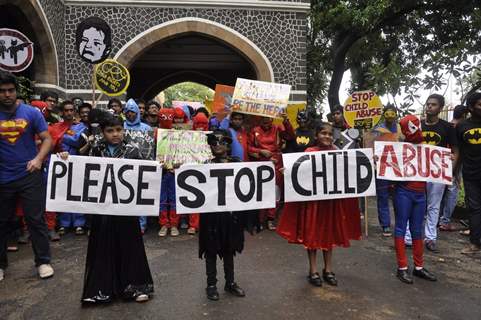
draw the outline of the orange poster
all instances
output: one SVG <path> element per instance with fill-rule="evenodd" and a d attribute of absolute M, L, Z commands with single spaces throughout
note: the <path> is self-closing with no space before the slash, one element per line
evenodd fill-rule
<path fill-rule="evenodd" d="M 217 84 L 215 88 L 215 92 L 213 104 L 213 112 L 217 114 L 217 118 L 220 120 L 225 117 L 226 114 L 229 113 L 231 106 L 232 98 L 234 91 L 234 87 L 225 85 Z"/>

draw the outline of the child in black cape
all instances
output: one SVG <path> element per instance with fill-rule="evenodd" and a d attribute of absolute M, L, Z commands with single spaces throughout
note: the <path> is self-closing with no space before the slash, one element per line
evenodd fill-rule
<path fill-rule="evenodd" d="M 237 284 L 234 280 L 234 257 L 236 253 L 241 253 L 244 246 L 244 229 L 252 230 L 256 219 L 255 214 L 244 212 L 218 212 L 214 213 L 200 213 L 199 241 L 199 259 L 205 257 L 207 280 L 207 289 L 206 287 L 207 298 L 214 301 L 219 299 L 219 294 L 216 286 L 217 280 L 216 260 L 217 255 L 223 260 L 225 277 L 225 291 L 239 297 L 245 297 L 245 292 Z M 212 153 L 214 157 L 209 163 L 217 163 L 240 162 L 240 159 L 230 156 L 230 147 L 232 140 L 229 131 L 218 129 L 208 135 L 208 142 L 211 147 Z"/>
<path fill-rule="evenodd" d="M 153 293 L 153 282 L 146 255 L 142 236 L 138 221 L 138 217 L 132 216 L 92 215 L 90 233 L 87 253 L 82 300 L 82 304 L 109 303 L 115 298 L 120 298 L 142 302 L 149 300 L 149 295 Z M 116 116 L 110 115 L 102 120 L 101 127 L 105 139 L 92 149 L 92 156 L 133 159 L 142 159 L 139 150 L 124 141 L 124 132 L 122 120 Z"/>

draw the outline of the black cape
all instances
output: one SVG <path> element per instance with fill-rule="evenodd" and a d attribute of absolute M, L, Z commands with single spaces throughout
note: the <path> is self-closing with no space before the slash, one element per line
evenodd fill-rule
<path fill-rule="evenodd" d="M 139 224 L 138 217 L 101 215 L 92 215 L 92 220 L 88 246 L 82 299 L 109 300 L 116 298 L 133 299 L 141 293 L 148 294 L 154 291 L 153 282 L 146 255 Z M 115 152 L 113 157 L 120 158 L 140 159 L 139 151 L 124 142 Z M 111 157 L 104 142 L 93 149 L 93 156 Z"/>

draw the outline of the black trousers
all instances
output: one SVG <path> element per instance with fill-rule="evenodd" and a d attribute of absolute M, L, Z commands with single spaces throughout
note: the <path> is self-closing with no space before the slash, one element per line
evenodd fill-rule
<path fill-rule="evenodd" d="M 4 269 L 8 266 L 7 255 L 7 241 L 13 230 L 11 221 L 14 219 L 17 198 L 20 198 L 24 211 L 24 216 L 30 235 L 35 258 L 35 262 L 36 266 L 49 263 L 51 258 L 50 247 L 48 236 L 48 231 L 44 216 L 45 208 L 45 187 L 42 183 L 42 175 L 40 171 L 36 171 L 18 180 L 5 184 L 0 184 L 0 268 Z"/>
<path fill-rule="evenodd" d="M 465 197 L 465 201 L 469 210 L 470 214 L 470 243 L 477 245 L 481 245 L 481 181 L 469 180 L 464 179 Z"/>
<path fill-rule="evenodd" d="M 207 282 L 208 286 L 216 285 L 217 281 L 217 267 L 216 269 L 217 256 L 216 254 L 208 253 L 208 251 L 205 255 L 206 266 Z M 224 273 L 226 285 L 231 283 L 234 282 L 234 257 L 233 253 L 223 254 Z"/>

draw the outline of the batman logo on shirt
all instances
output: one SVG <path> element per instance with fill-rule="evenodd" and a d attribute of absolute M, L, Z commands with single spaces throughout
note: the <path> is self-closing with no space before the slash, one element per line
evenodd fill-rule
<path fill-rule="evenodd" d="M 310 142 L 310 138 L 307 136 L 298 136 L 296 139 L 296 143 L 299 145 L 309 145 Z"/>
<path fill-rule="evenodd" d="M 476 144 L 481 144 L 481 128 L 474 128 L 464 132 L 463 137 L 464 141 L 468 143 L 469 144 L 478 145 Z"/>
<path fill-rule="evenodd" d="M 437 146 L 436 145 L 440 144 L 442 139 L 441 137 L 437 132 L 431 131 L 424 131 L 422 132 L 423 138 L 423 140 L 425 144 L 433 145 Z"/>
<path fill-rule="evenodd" d="M 6 140 L 10 144 L 14 145 L 24 132 L 28 124 L 27 120 L 23 119 L 17 119 L 13 120 L 0 120 L 0 139 Z"/>

